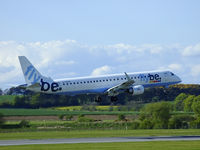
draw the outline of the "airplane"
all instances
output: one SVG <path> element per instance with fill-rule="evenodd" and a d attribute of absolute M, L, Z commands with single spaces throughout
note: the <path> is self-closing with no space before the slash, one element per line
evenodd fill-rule
<path fill-rule="evenodd" d="M 95 97 L 95 101 L 98 102 L 102 101 L 101 95 L 105 95 L 109 96 L 112 102 L 117 101 L 117 95 L 124 93 L 128 93 L 132 95 L 139 95 L 144 93 L 144 89 L 146 88 L 160 86 L 167 87 L 170 85 L 176 84 L 181 82 L 181 79 L 176 75 L 170 71 L 160 71 L 140 72 L 134 73 L 114 74 L 97 76 L 93 76 L 72 78 L 53 80 L 52 78 L 44 76 L 33 66 L 25 56 L 18 56 L 19 60 L 25 80 L 26 84 L 23 86 L 27 89 L 34 92 L 39 92 L 49 94 L 61 94 L 68 95 L 72 96 L 82 94 L 95 94 L 99 95 Z"/>

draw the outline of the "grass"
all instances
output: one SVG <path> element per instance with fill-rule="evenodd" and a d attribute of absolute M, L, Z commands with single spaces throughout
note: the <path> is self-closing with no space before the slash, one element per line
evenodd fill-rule
<path fill-rule="evenodd" d="M 82 114 L 87 115 L 116 115 L 120 114 L 129 115 L 135 115 L 140 113 L 141 112 L 133 111 L 87 111 L 75 110 L 76 107 L 80 107 L 80 106 L 71 106 L 70 109 L 74 109 L 72 108 L 75 107 L 74 110 L 75 111 L 70 111 L 67 109 L 54 109 L 50 108 L 34 109 L 22 109 L 12 108 L 6 109 L 8 108 L 2 108 L 0 109 L 0 113 L 1 113 L 5 116 L 57 116 L 61 114 L 66 115 L 78 115 Z M 195 113 L 191 112 L 174 112 L 171 114 L 187 114 L 192 115 Z"/>
<path fill-rule="evenodd" d="M 0 113 L 1 113 L 5 116 L 54 116 L 62 114 L 67 115 L 67 114 L 74 115 L 84 114 L 87 115 L 109 115 L 126 114 L 137 114 L 140 112 L 128 111 L 69 111 L 63 110 L 47 109 L 14 109 L 8 108 L 10 109 L 0 109 Z"/>
<path fill-rule="evenodd" d="M 66 124 L 67 123 L 72 123 L 75 121 L 67 121 L 67 122 L 59 120 L 33 120 L 29 121 L 29 122 L 32 128 L 33 127 L 51 127 L 62 126 Z M 5 125 L 15 125 L 20 123 L 20 121 L 7 121 L 6 120 Z"/>
<path fill-rule="evenodd" d="M 92 143 L 72 144 L 59 144 L 33 145 L 13 146 L 0 146 L 0 150 L 14 150 L 12 149 L 19 150 L 26 150 L 24 149 L 32 150 L 36 150 L 34 149 L 41 150 L 53 150 L 58 149 L 77 150 L 125 150 L 151 150 L 195 150 L 199 150 L 200 148 L 200 141 L 158 141 L 154 142 L 131 142 L 123 143 L 125 142 L 117 143 Z"/>
<path fill-rule="evenodd" d="M 136 136 L 134 137 L 142 136 L 146 137 L 147 136 L 179 136 L 196 135 L 200 135 L 200 129 L 163 129 L 143 130 L 82 130 L 68 131 L 65 129 L 66 130 L 50 131 L 38 131 L 14 132 L 9 132 L 5 133 L 1 132 L 0 135 L 0 140 L 22 139 L 38 139 L 57 138 L 72 138 L 91 137 L 125 137 Z"/>

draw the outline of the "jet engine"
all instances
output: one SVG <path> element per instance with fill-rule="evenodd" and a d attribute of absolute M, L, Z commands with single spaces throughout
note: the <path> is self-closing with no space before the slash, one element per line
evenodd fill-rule
<path fill-rule="evenodd" d="M 128 93 L 134 95 L 139 95 L 144 93 L 144 87 L 141 85 L 135 85 L 137 86 L 133 86 L 128 89 Z"/>

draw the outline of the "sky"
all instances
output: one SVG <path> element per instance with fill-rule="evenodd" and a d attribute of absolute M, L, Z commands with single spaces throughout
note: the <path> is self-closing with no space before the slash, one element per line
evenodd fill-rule
<path fill-rule="evenodd" d="M 0 0 L 0 88 L 4 89 L 21 84 L 25 83 L 21 69 L 19 64 L 18 57 L 23 55 L 27 57 L 43 75 L 52 77 L 54 79 L 106 74 L 158 70 L 170 70 L 181 77 L 183 83 L 200 84 L 200 78 L 200 4 L 200 0 L 168 0 L 166 1 L 158 0 L 65 0 Z"/>

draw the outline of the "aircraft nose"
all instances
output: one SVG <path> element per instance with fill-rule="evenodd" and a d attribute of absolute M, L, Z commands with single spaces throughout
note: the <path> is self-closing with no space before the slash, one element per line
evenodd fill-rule
<path fill-rule="evenodd" d="M 178 83 L 182 82 L 181 78 L 177 76 L 175 77 L 178 79 L 176 79 Z"/>

